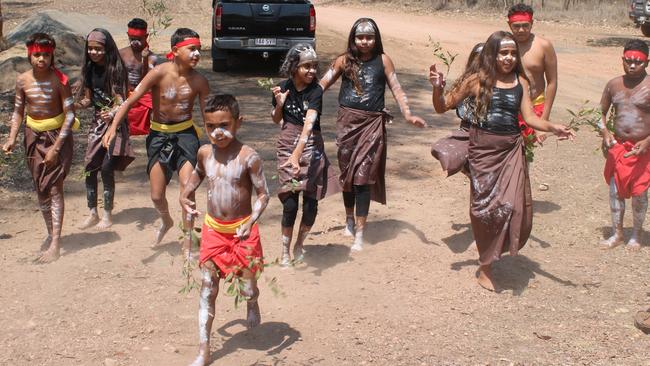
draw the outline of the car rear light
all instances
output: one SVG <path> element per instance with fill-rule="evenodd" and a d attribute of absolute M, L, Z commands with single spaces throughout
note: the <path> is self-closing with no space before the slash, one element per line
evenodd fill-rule
<path fill-rule="evenodd" d="M 222 19 L 223 9 L 222 5 L 218 5 L 215 9 L 215 30 L 219 31 L 222 30 Z"/>
<path fill-rule="evenodd" d="M 310 8 L 310 31 L 315 31 L 316 27 L 316 14 L 315 9 L 313 5 L 311 5 Z"/>

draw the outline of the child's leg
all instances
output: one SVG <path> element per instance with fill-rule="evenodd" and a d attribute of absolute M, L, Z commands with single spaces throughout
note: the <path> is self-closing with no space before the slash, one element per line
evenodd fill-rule
<path fill-rule="evenodd" d="M 191 366 L 203 366 L 208 364 L 210 359 L 210 340 L 212 324 L 214 319 L 215 311 L 215 302 L 218 294 L 219 282 L 219 277 L 216 267 L 212 261 L 208 260 L 201 266 L 202 280 L 202 285 L 200 293 L 199 314 L 199 339 L 200 337 L 199 354 Z"/>
<path fill-rule="evenodd" d="M 43 216 L 47 230 L 48 234 L 46 238 L 43 242 L 42 246 L 46 246 L 49 247 L 51 243 L 52 239 L 52 220 L 51 201 L 51 197 L 49 192 L 47 193 L 38 193 L 39 208 Z"/>
<path fill-rule="evenodd" d="M 36 260 L 41 263 L 48 263 L 57 260 L 60 256 L 60 241 L 62 226 L 64 215 L 63 181 L 62 180 L 50 188 L 51 206 L 52 228 L 52 239 L 49 248 Z"/>
<path fill-rule="evenodd" d="M 249 329 L 257 326 L 261 323 L 261 315 L 258 302 L 259 290 L 255 274 L 247 269 L 242 272 L 242 281 L 244 281 L 244 286 L 242 294 L 248 298 L 247 303 L 247 326 Z"/>
<path fill-rule="evenodd" d="M 293 232 L 293 228 L 297 215 L 298 207 L 299 193 L 295 192 L 290 192 L 281 200 L 283 207 L 283 213 L 281 225 L 282 235 L 282 248 L 281 265 L 286 266 L 290 265 L 290 248 Z"/>
<path fill-rule="evenodd" d="M 623 240 L 623 221 L 625 210 L 625 201 L 620 199 L 619 199 L 614 177 L 610 181 L 610 188 L 609 192 L 612 223 L 614 234 L 608 239 L 603 241 L 601 244 L 607 248 L 613 248 L 621 244 Z"/>
<path fill-rule="evenodd" d="M 168 203 L 166 199 L 166 190 L 167 182 L 163 168 L 159 162 L 156 162 L 151 169 L 149 176 L 150 180 L 150 193 L 152 201 L 161 218 L 162 222 L 160 227 L 156 232 L 155 245 L 160 244 L 165 235 L 173 226 L 173 221 L 168 209 Z"/>
<path fill-rule="evenodd" d="M 345 236 L 354 236 L 355 230 L 354 210 L 355 204 L 355 196 L 354 192 L 343 192 L 343 197 L 346 214 L 346 225 L 344 233 Z"/>
<path fill-rule="evenodd" d="M 179 171 L 179 195 L 184 191 L 185 185 L 189 179 L 192 173 L 194 168 L 190 162 L 186 161 L 183 165 Z M 186 231 L 192 229 L 192 221 L 188 214 L 185 210 L 182 210 L 183 229 Z M 186 239 L 183 243 L 183 253 L 189 252 L 190 248 L 188 245 L 191 245 L 191 241 L 186 241 Z M 190 200 L 195 201 L 195 193 L 193 192 L 189 197 Z"/>
<path fill-rule="evenodd" d="M 87 204 L 90 211 L 89 215 L 79 227 L 81 229 L 86 229 L 96 225 L 99 221 L 99 218 L 97 210 L 97 204 L 98 174 L 97 170 L 92 172 L 88 172 L 85 178 L 85 182 L 87 197 Z"/>
<path fill-rule="evenodd" d="M 493 281 L 491 269 L 491 264 L 486 265 L 480 265 L 479 268 L 478 282 L 480 286 L 490 291 L 495 291 L 495 287 Z"/>
<path fill-rule="evenodd" d="M 303 196 L 303 207 L 302 217 L 297 239 L 294 248 L 293 254 L 296 261 L 302 261 L 304 258 L 304 247 L 303 249 L 304 242 L 310 231 L 316 219 L 318 208 L 318 202 L 316 199 L 309 197 Z"/>
<path fill-rule="evenodd" d="M 115 182 L 114 169 L 114 162 L 107 153 L 101 168 L 101 172 L 103 188 L 104 214 L 100 223 L 97 224 L 97 228 L 102 229 L 109 228 L 112 224 L 112 212 L 114 205 Z"/>
<path fill-rule="evenodd" d="M 627 244 L 627 247 L 631 249 L 640 249 L 640 236 L 647 211 L 648 207 L 648 201 L 647 190 L 639 196 L 632 197 L 633 221 L 634 226 L 632 235 L 630 239 Z"/>
<path fill-rule="evenodd" d="M 370 187 L 367 185 L 363 185 L 359 186 L 355 185 L 354 188 L 356 200 L 356 228 L 354 244 L 351 248 L 353 250 L 358 251 L 362 250 L 364 242 L 363 235 L 363 231 L 366 223 L 369 210 L 371 196 L 370 193 Z"/>

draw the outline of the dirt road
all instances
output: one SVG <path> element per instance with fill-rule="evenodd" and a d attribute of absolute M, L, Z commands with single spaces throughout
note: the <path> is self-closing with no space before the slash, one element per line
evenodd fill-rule
<path fill-rule="evenodd" d="M 429 35 L 460 56 L 451 73 L 458 73 L 472 45 L 505 26 L 504 21 L 446 14 L 421 16 L 364 8 L 329 6 L 318 8 L 318 50 L 323 60 L 330 60 L 342 50 L 351 24 L 360 16 L 372 16 L 379 23 L 387 53 L 393 58 L 416 113 L 426 118 L 432 127 L 422 131 L 410 127 L 399 117 L 389 126 L 388 205 L 372 205 L 368 234 L 370 243 L 364 252 L 351 254 L 348 240 L 342 236 L 343 206 L 338 196 L 322 201 L 313 234 L 308 240 L 306 264 L 290 270 L 269 268 L 262 278 L 278 278 L 283 294 L 276 297 L 262 279 L 260 301 L 264 324 L 252 331 L 243 330 L 244 309 L 233 309 L 232 298 L 219 296 L 213 333 L 213 365 L 292 365 L 585 364 L 648 365 L 649 339 L 633 327 L 632 313 L 650 305 L 650 250 L 647 245 L 638 253 L 599 250 L 597 243 L 609 229 L 608 193 L 601 174 L 604 161 L 596 151 L 599 141 L 593 132 L 581 131 L 575 144 L 550 141 L 538 152 L 532 171 L 535 216 L 532 238 L 518 258 L 506 257 L 495 265 L 495 274 L 505 291 L 497 295 L 481 290 L 474 282 L 477 254 L 472 248 L 468 212 L 469 181 L 459 175 L 446 180 L 428 150 L 431 143 L 457 125 L 454 115 L 434 116 L 424 71 L 432 61 L 432 52 L 426 47 Z M 0 241 L 0 365 L 183 365 L 193 360 L 197 347 L 197 291 L 186 296 L 177 294 L 183 283 L 176 233 L 170 233 L 162 246 L 150 248 L 156 216 L 149 199 L 143 140 L 135 140 L 139 159 L 128 169 L 116 192 L 116 225 L 107 232 L 82 232 L 75 228 L 86 213 L 84 184 L 72 173 L 66 183 L 66 212 L 62 258 L 52 265 L 38 266 L 29 263 L 39 249 L 44 230 L 33 194 L 0 191 L 0 232 L 11 237 Z M 535 32 L 554 41 L 560 67 L 558 98 L 553 118 L 565 120 L 564 108 L 574 108 L 583 99 L 598 100 L 606 80 L 623 72 L 619 64 L 624 32 L 536 23 Z M 245 66 L 225 74 L 211 73 L 208 50 L 200 67 L 215 91 L 237 94 L 246 118 L 240 137 L 263 154 L 268 181 L 274 187 L 276 129 L 268 117 L 270 94 L 255 86 L 257 78 L 275 76 L 273 69 L 251 71 Z M 69 0 L 42 2 L 34 0 L 5 5 L 5 16 L 17 20 L 42 7 L 104 15 L 124 24 L 135 15 L 136 7 L 123 0 L 114 0 L 110 8 L 97 1 L 80 2 Z M 209 1 L 179 1 L 174 13 L 174 25 L 195 27 L 209 39 Z M 261 231 L 267 259 L 279 256 L 281 206 L 274 198 L 263 217 Z M 337 89 L 327 93 L 322 121 L 329 157 L 335 160 L 334 129 Z M 175 180 L 167 193 L 173 210 L 177 209 Z M 162 36 L 154 41 L 153 48 L 164 52 L 168 42 Z M 546 192 L 536 189 L 542 182 L 551 187 Z M 204 189 L 197 195 L 205 200 Z"/>

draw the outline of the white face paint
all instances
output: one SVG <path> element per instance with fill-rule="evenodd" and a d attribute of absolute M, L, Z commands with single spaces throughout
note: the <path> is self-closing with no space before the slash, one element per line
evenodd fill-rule
<path fill-rule="evenodd" d="M 211 137 L 217 140 L 220 135 L 225 137 L 226 138 L 232 139 L 233 137 L 232 133 L 224 128 L 218 127 L 212 132 Z"/>
<path fill-rule="evenodd" d="M 368 48 L 372 49 L 375 45 L 375 41 L 374 36 L 372 37 L 362 35 L 360 36 L 355 37 L 355 45 L 359 48 L 363 49 Z"/>
<path fill-rule="evenodd" d="M 189 57 L 192 58 L 199 58 L 200 56 L 200 50 L 196 49 L 198 50 L 194 50 L 190 52 Z"/>
<path fill-rule="evenodd" d="M 88 54 L 92 55 L 96 55 L 98 56 L 103 55 L 105 54 L 105 50 L 88 49 Z"/>

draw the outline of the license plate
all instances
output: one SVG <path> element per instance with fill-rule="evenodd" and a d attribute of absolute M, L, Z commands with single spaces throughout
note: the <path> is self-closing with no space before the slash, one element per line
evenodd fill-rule
<path fill-rule="evenodd" d="M 276 44 L 276 39 L 274 38 L 256 38 L 255 41 L 255 45 L 258 46 L 275 46 Z"/>

